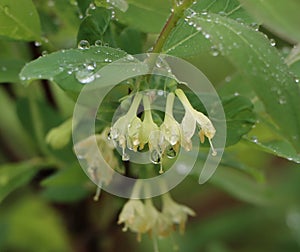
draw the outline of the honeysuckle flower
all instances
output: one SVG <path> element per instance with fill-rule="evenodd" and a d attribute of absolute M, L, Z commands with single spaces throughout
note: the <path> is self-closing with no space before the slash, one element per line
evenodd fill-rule
<path fill-rule="evenodd" d="M 173 108 L 174 100 L 175 96 L 174 93 L 169 93 L 167 97 L 166 105 L 165 114 L 164 120 L 160 127 L 160 129 L 163 134 L 165 139 L 170 145 L 174 146 L 179 143 L 180 143 L 181 137 L 181 129 L 179 124 L 175 119 L 173 116 Z"/>
<path fill-rule="evenodd" d="M 152 132 L 158 131 L 159 128 L 158 127 L 153 121 L 151 112 L 150 101 L 149 97 L 146 95 L 143 96 L 144 114 L 144 118 L 142 124 L 141 132 L 140 137 L 140 149 L 143 149 L 146 143 L 147 144 L 149 142 L 149 138 Z M 151 146 L 148 147 L 151 149 Z"/>
<path fill-rule="evenodd" d="M 188 216 L 195 216 L 195 212 L 187 206 L 183 205 L 177 203 L 171 198 L 169 193 L 165 193 L 162 197 L 163 204 L 162 213 L 170 218 L 174 224 L 178 224 L 179 225 L 179 229 L 181 233 L 184 233 L 186 223 Z"/>
<path fill-rule="evenodd" d="M 140 132 L 142 124 L 141 120 L 137 117 L 136 113 L 142 98 L 141 94 L 137 93 L 134 98 L 132 103 L 127 113 L 123 116 L 118 119 L 111 128 L 110 132 L 110 136 L 112 140 L 116 141 L 122 149 L 122 159 L 125 161 L 129 160 L 129 156 L 125 153 L 126 146 L 136 151 L 140 143 Z"/>
<path fill-rule="evenodd" d="M 85 159 L 86 163 L 88 167 L 87 171 L 92 179 L 98 183 L 96 184 L 103 184 L 101 183 L 109 184 L 112 178 L 113 174 L 113 169 L 120 170 L 119 164 L 113 152 L 114 146 L 108 141 L 107 136 L 109 129 L 107 128 L 100 134 L 95 134 L 97 145 L 96 147 L 93 143 L 94 136 L 91 136 L 77 143 L 74 147 L 79 158 Z M 100 158 L 99 151 L 101 152 L 102 156 L 105 161 L 112 169 L 102 169 L 103 162 Z"/>
<path fill-rule="evenodd" d="M 187 98 L 183 91 L 180 89 L 176 89 L 175 92 L 185 109 L 186 113 L 182 121 L 181 126 L 183 134 L 184 141 L 183 142 L 187 143 L 185 148 L 189 148 L 192 135 L 193 135 L 195 130 L 196 124 L 198 124 L 200 128 L 199 135 L 201 144 L 202 143 L 203 143 L 205 139 L 205 135 L 207 137 L 211 147 L 212 151 L 212 155 L 216 155 L 217 153 L 213 146 L 211 139 L 214 137 L 216 131 L 212 123 L 207 116 L 206 116 L 202 113 L 194 109 Z"/>
<path fill-rule="evenodd" d="M 123 231 L 131 230 L 132 232 L 136 232 L 138 236 L 137 237 L 138 241 L 142 240 L 140 235 L 151 231 L 155 225 L 158 214 L 159 214 L 157 210 L 153 205 L 151 199 L 146 200 L 145 205 L 141 200 L 135 199 L 130 199 L 124 206 L 119 216 L 118 224 L 124 223 Z"/>
<path fill-rule="evenodd" d="M 159 237 L 168 237 L 174 230 L 174 225 L 171 218 L 163 213 L 160 212 L 157 216 L 156 222 L 154 227 L 153 232 Z"/>

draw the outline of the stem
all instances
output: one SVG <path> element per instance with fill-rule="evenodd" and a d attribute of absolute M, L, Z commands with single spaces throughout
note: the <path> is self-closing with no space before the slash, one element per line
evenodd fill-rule
<path fill-rule="evenodd" d="M 167 21 L 164 26 L 153 48 L 152 53 L 160 53 L 165 43 L 171 32 L 176 25 L 180 18 L 182 18 L 185 10 L 191 5 L 193 1 L 191 0 L 185 0 L 179 5 L 173 2 L 173 10 Z"/>

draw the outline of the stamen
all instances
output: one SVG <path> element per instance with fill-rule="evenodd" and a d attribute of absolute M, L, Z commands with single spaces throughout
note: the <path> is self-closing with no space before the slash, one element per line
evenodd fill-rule
<path fill-rule="evenodd" d="M 98 186 L 95 194 L 93 198 L 94 201 L 98 201 L 100 196 L 101 190 L 102 189 Z"/>
<path fill-rule="evenodd" d="M 160 167 L 159 174 L 163 174 L 164 173 L 163 168 L 162 161 L 160 161 L 159 165 L 160 163 Z"/>
<path fill-rule="evenodd" d="M 214 147 L 210 138 L 208 138 L 211 148 L 212 152 L 212 156 L 216 156 L 217 154 L 217 152 Z"/>

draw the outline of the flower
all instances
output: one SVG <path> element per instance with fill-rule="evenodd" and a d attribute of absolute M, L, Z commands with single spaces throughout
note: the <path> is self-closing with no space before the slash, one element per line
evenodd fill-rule
<path fill-rule="evenodd" d="M 165 112 L 164 122 L 161 124 L 160 129 L 163 134 L 165 139 L 170 145 L 174 146 L 179 143 L 180 143 L 181 135 L 181 129 L 179 124 L 175 119 L 173 116 L 173 108 L 174 100 L 175 96 L 174 93 L 169 93 L 167 97 L 166 107 Z"/>
<path fill-rule="evenodd" d="M 149 142 L 150 138 L 150 135 L 154 132 L 158 131 L 159 128 L 158 127 L 153 121 L 151 112 L 150 101 L 149 97 L 146 95 L 143 96 L 144 114 L 144 118 L 142 124 L 141 132 L 140 137 L 140 149 L 143 149 L 145 145 Z M 148 147 L 151 149 L 151 146 Z"/>
<path fill-rule="evenodd" d="M 186 222 L 189 215 L 191 216 L 195 216 L 195 212 L 193 210 L 186 206 L 177 203 L 171 198 L 169 193 L 166 193 L 166 194 L 162 196 L 163 204 L 163 206 L 162 213 L 170 218 L 174 224 L 178 224 L 179 225 L 179 229 L 181 233 L 184 233 Z"/>
<path fill-rule="evenodd" d="M 203 143 L 205 139 L 205 135 L 208 139 L 212 150 L 212 155 L 216 155 L 217 153 L 213 146 L 211 139 L 214 137 L 216 131 L 212 123 L 207 116 L 206 116 L 202 113 L 194 109 L 181 89 L 176 89 L 175 92 L 177 96 L 181 102 L 184 107 L 186 113 L 182 121 L 181 126 L 183 134 L 183 141 L 185 148 L 189 149 L 191 144 L 191 138 L 193 135 L 195 130 L 196 124 L 198 124 L 200 128 L 199 134 L 200 142 Z"/>
<path fill-rule="evenodd" d="M 158 211 L 153 205 L 151 200 L 149 199 L 146 200 L 145 204 L 140 200 L 134 199 L 130 199 L 124 206 L 119 216 L 118 224 L 124 223 L 123 231 L 127 231 L 129 228 L 132 232 L 136 232 L 138 234 L 137 238 L 139 242 L 141 239 L 141 234 L 143 234 L 151 231 L 155 223 L 158 215 Z"/>
<path fill-rule="evenodd" d="M 123 151 L 122 156 L 123 161 L 129 161 L 129 156 L 125 153 L 126 145 L 130 149 L 136 151 L 140 143 L 140 132 L 142 124 L 141 120 L 136 115 L 142 96 L 141 94 L 137 93 L 134 98 L 131 106 L 126 114 L 118 119 L 111 128 L 110 135 L 111 139 L 118 142 Z"/>
<path fill-rule="evenodd" d="M 110 128 L 106 128 L 101 134 L 97 134 L 89 137 L 77 143 L 74 147 L 79 158 L 85 159 L 88 167 L 87 171 L 92 179 L 93 181 L 97 182 L 100 186 L 102 183 L 109 184 L 112 178 L 113 174 L 113 170 L 120 170 L 119 164 L 117 159 L 113 153 L 114 147 L 111 143 L 107 138 L 107 134 Z M 107 168 L 103 167 L 103 161 L 99 155 L 99 150 L 102 155 L 104 160 L 112 169 Z M 97 145 L 93 145 L 94 137 L 96 138 Z"/>

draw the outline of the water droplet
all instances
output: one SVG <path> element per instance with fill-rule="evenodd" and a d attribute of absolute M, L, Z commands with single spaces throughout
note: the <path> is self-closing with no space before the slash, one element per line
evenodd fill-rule
<path fill-rule="evenodd" d="M 96 45 L 94 46 L 102 46 L 103 44 L 104 43 L 100 40 L 96 40 L 94 44 Z"/>
<path fill-rule="evenodd" d="M 299 78 L 296 77 L 294 80 L 296 84 L 297 82 L 297 85 L 300 81 Z"/>
<path fill-rule="evenodd" d="M 276 46 L 276 42 L 272 37 L 270 40 L 271 47 L 272 45 L 273 47 Z"/>
<path fill-rule="evenodd" d="M 164 91 L 162 90 L 157 90 L 157 95 L 159 96 L 163 96 L 164 95 Z"/>
<path fill-rule="evenodd" d="M 95 10 L 96 8 L 96 7 L 94 3 L 90 3 L 89 7 L 91 10 Z"/>
<path fill-rule="evenodd" d="M 110 135 L 110 136 L 112 140 L 116 140 L 119 136 L 119 130 L 114 128 L 111 128 Z"/>
<path fill-rule="evenodd" d="M 126 153 L 124 152 L 122 155 L 122 161 L 129 161 L 130 160 L 130 156 Z"/>
<path fill-rule="evenodd" d="M 210 51 L 211 55 L 215 57 L 219 55 L 219 52 L 216 46 L 212 46 Z"/>
<path fill-rule="evenodd" d="M 285 104 L 286 104 L 287 101 L 286 100 L 284 96 L 281 96 L 279 99 L 279 104 L 282 104 L 280 105 Z"/>
<path fill-rule="evenodd" d="M 203 34 L 206 39 L 209 39 L 210 38 L 210 34 L 206 33 L 204 34 Z"/>
<path fill-rule="evenodd" d="M 41 46 L 41 42 L 37 41 L 35 41 L 34 44 L 36 47 L 40 47 Z"/>
<path fill-rule="evenodd" d="M 90 45 L 88 41 L 86 40 L 81 40 L 78 44 L 78 48 L 83 50 L 91 48 L 90 47 Z"/>
<path fill-rule="evenodd" d="M 159 164 L 161 161 L 161 155 L 157 150 L 153 150 L 150 154 L 150 159 L 153 164 Z"/>
<path fill-rule="evenodd" d="M 127 55 L 126 58 L 128 61 L 133 61 L 135 58 L 131 55 Z"/>
<path fill-rule="evenodd" d="M 166 148 L 165 152 L 167 156 L 167 157 L 171 159 L 176 157 L 177 154 L 172 145 L 170 145 Z"/>
<path fill-rule="evenodd" d="M 225 78 L 225 82 L 229 83 L 232 79 L 231 76 L 228 76 Z"/>
<path fill-rule="evenodd" d="M 171 145 L 175 145 L 179 140 L 179 136 L 177 135 L 172 135 L 170 138 L 170 143 Z"/>
<path fill-rule="evenodd" d="M 87 70 L 89 69 L 83 68 L 85 69 L 78 70 L 75 74 L 76 79 L 80 82 L 80 83 L 85 84 L 89 83 L 95 80 L 95 76 L 93 71 Z"/>
<path fill-rule="evenodd" d="M 201 16 L 202 15 L 206 16 L 208 13 L 206 10 L 204 10 L 201 12 Z"/>
<path fill-rule="evenodd" d="M 46 56 L 48 53 L 48 51 L 44 50 L 46 51 L 42 51 L 42 56 Z"/>
<path fill-rule="evenodd" d="M 252 136 L 251 139 L 252 142 L 257 143 L 258 143 L 258 139 L 257 136 Z"/>
<path fill-rule="evenodd" d="M 86 69 L 91 71 L 95 69 L 96 67 L 96 62 L 88 62 L 90 63 L 85 63 L 84 65 Z"/>
<path fill-rule="evenodd" d="M 239 96 L 239 94 L 240 93 L 236 92 L 235 91 L 234 96 Z"/>

